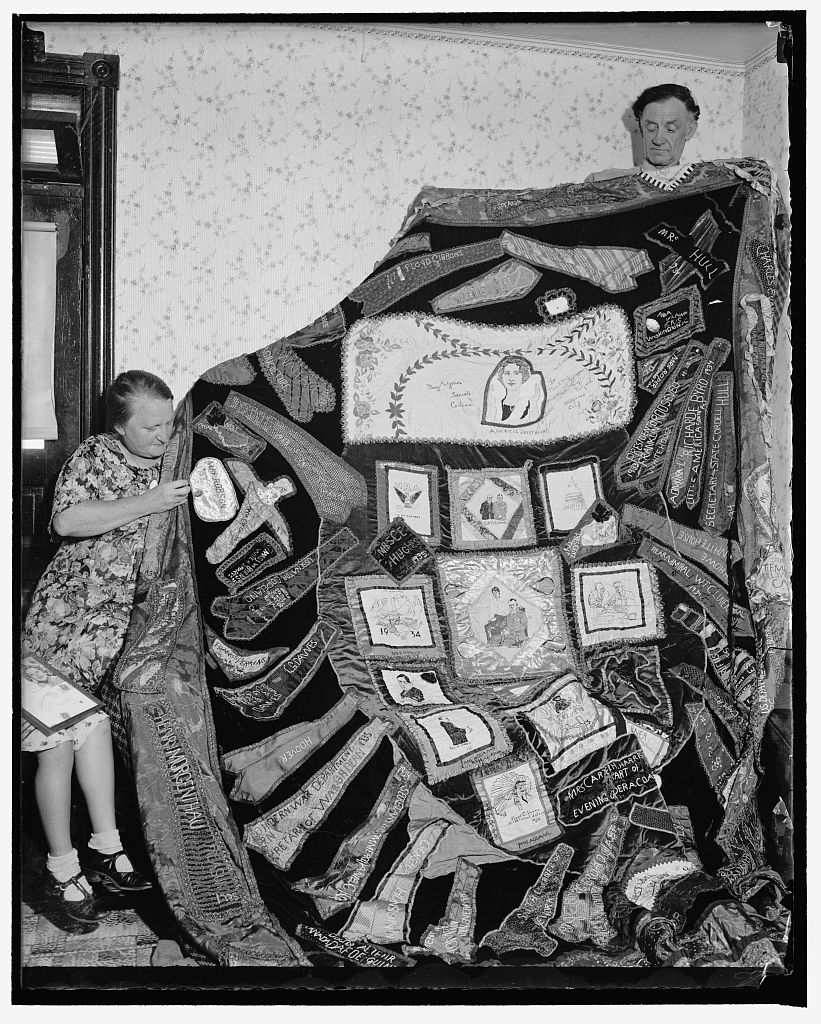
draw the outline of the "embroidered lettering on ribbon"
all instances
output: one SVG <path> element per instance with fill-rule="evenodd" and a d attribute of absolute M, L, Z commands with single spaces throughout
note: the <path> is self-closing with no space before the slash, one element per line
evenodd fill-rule
<path fill-rule="evenodd" d="M 380 313 L 406 296 L 431 283 L 460 269 L 502 257 L 504 253 L 498 239 L 492 239 L 487 241 L 468 244 L 412 258 L 379 273 L 365 281 L 349 293 L 349 298 L 362 303 L 362 316 L 367 317 Z"/>
<path fill-rule="evenodd" d="M 243 686 L 231 689 L 215 687 L 215 692 L 249 718 L 264 720 L 276 719 L 303 685 L 310 681 L 322 663 L 331 644 L 338 634 L 338 629 L 323 619 L 319 619 L 297 648 L 265 675 Z"/>
<path fill-rule="evenodd" d="M 741 551 L 737 542 L 733 540 L 727 541 L 719 540 L 707 533 L 688 527 L 629 503 L 625 503 L 621 510 L 622 521 L 629 526 L 638 528 L 661 542 L 673 547 L 682 554 L 701 565 L 726 584 L 728 580 L 727 571 L 728 554 L 732 562 L 737 562 L 741 557 Z"/>
<path fill-rule="evenodd" d="M 372 871 L 386 838 L 407 810 L 411 796 L 419 782 L 419 775 L 403 760 L 394 766 L 376 803 L 366 822 L 354 833 L 344 838 L 325 874 L 295 882 L 293 888 L 312 897 L 319 913 L 324 918 L 331 916 L 341 908 L 352 905 L 356 901 Z"/>
<path fill-rule="evenodd" d="M 713 381 L 709 419 L 709 430 L 705 472 L 704 495 L 699 520 L 700 525 L 706 530 L 718 534 L 726 533 L 731 527 L 736 505 L 736 445 L 733 406 L 733 375 L 729 372 L 717 372 Z"/>
<path fill-rule="evenodd" d="M 695 508 L 701 498 L 703 475 L 707 411 L 714 372 L 727 360 L 731 350 L 730 343 L 722 339 L 715 339 L 709 345 L 684 404 L 665 489 L 669 503 L 677 509 L 686 501 L 687 508 Z"/>
<path fill-rule="evenodd" d="M 707 289 L 720 276 L 730 270 L 725 260 L 712 256 L 706 247 L 701 247 L 694 238 L 682 232 L 666 223 L 662 222 L 646 232 L 645 237 L 650 241 L 658 244 L 685 260 L 697 275 L 702 288 Z M 717 238 L 720 231 L 711 213 L 707 212 L 701 216 L 694 227 L 694 235 L 697 230 L 700 236 Z M 683 275 L 679 270 L 680 278 L 674 285 L 682 283 L 690 274 Z M 670 269 L 667 279 L 670 285 L 674 284 L 672 278 L 675 272 Z M 709 241 L 710 250 L 713 242 Z"/>
<path fill-rule="evenodd" d="M 226 585 L 230 593 L 235 593 L 264 571 L 283 560 L 289 552 L 278 538 L 268 531 L 264 531 L 239 549 L 216 568 L 216 577 Z"/>
<path fill-rule="evenodd" d="M 639 388 L 656 395 L 660 388 L 668 378 L 677 365 L 686 346 L 680 346 L 670 351 L 646 358 L 637 360 L 637 380 Z"/>
<path fill-rule="evenodd" d="M 368 942 L 347 940 L 334 933 L 330 933 L 314 925 L 299 923 L 296 933 L 299 938 L 309 941 L 328 954 L 337 956 L 358 966 L 388 968 L 413 966 L 415 961 L 392 951 Z"/>
<path fill-rule="evenodd" d="M 477 307 L 520 299 L 530 292 L 542 276 L 530 266 L 517 260 L 507 260 L 486 273 L 436 297 L 431 302 L 432 310 L 438 314 L 449 312 L 453 310 Z"/>
<path fill-rule="evenodd" d="M 618 805 L 626 801 L 657 791 L 657 785 L 644 756 L 640 750 L 622 757 L 607 761 L 603 766 L 587 774 L 558 792 L 558 815 L 561 822 L 570 827 L 598 814 L 610 805 Z"/>
<path fill-rule="evenodd" d="M 245 844 L 261 854 L 280 870 L 288 870 L 311 833 L 318 828 L 336 804 L 347 787 L 371 757 L 389 728 L 388 723 L 374 718 L 364 726 L 338 755 L 309 780 L 298 794 L 245 826 L 243 837 Z"/>
<path fill-rule="evenodd" d="M 281 781 L 295 770 L 353 717 L 359 702 L 353 695 L 347 694 L 322 718 L 294 726 L 254 744 L 223 755 L 222 764 L 225 770 L 236 776 L 230 795 L 232 799 L 257 804 L 265 800 Z"/>
<path fill-rule="evenodd" d="M 500 926 L 485 935 L 480 944 L 493 950 L 499 955 L 515 950 L 531 950 L 548 959 L 559 945 L 545 930 L 556 912 L 559 893 L 565 876 L 573 856 L 573 848 L 564 843 L 559 843 L 553 851 L 544 866 L 538 879 L 528 890 L 520 906 L 507 915 Z"/>
<path fill-rule="evenodd" d="M 656 483 L 659 488 L 663 482 L 680 409 L 685 400 L 705 350 L 698 342 L 691 342 L 684 349 L 674 370 L 659 392 L 615 464 L 615 475 L 618 485 L 624 488 L 639 482 Z"/>
<path fill-rule="evenodd" d="M 689 286 L 640 306 L 634 311 L 635 333 L 635 351 L 638 358 L 653 356 L 704 330 L 705 326 L 700 296 L 696 286 Z"/>
<path fill-rule="evenodd" d="M 358 545 L 358 540 L 346 526 L 296 562 L 277 573 L 268 575 L 233 595 L 216 597 L 212 602 L 211 610 L 214 615 L 226 620 L 224 634 L 227 639 L 248 640 L 258 635 L 285 610 L 312 590 L 319 579 L 321 558 L 334 562 Z"/>
<path fill-rule="evenodd" d="M 620 293 L 637 288 L 637 276 L 653 271 L 653 265 L 646 251 L 641 249 L 606 246 L 591 247 L 577 246 L 570 247 L 550 245 L 509 231 L 503 231 L 500 237 L 501 245 L 505 252 L 533 264 L 586 280 L 609 293 Z"/>
<path fill-rule="evenodd" d="M 392 578 L 401 583 L 417 569 L 431 560 L 434 554 L 424 542 L 407 524 L 404 519 L 398 518 L 391 522 L 385 530 L 380 533 L 368 547 L 369 554 Z"/>
<path fill-rule="evenodd" d="M 650 538 L 644 538 L 639 549 L 639 555 L 652 563 L 675 583 L 687 592 L 695 603 L 701 605 L 719 629 L 726 635 L 730 627 L 731 615 L 730 596 L 726 586 L 716 581 L 693 563 L 681 557 L 664 545 Z M 749 612 L 738 606 L 732 606 L 732 622 L 735 632 L 742 635 L 752 636 L 752 627 Z"/>
<path fill-rule="evenodd" d="M 261 651 L 242 651 L 224 642 L 206 623 L 205 632 L 208 654 L 228 678 L 235 681 L 246 680 L 259 675 L 288 653 L 288 648 L 277 647 Z"/>
<path fill-rule="evenodd" d="M 390 872 L 379 884 L 373 898 L 358 904 L 340 933 L 347 938 L 366 938 L 390 944 L 407 941 L 411 905 L 422 878 L 423 870 L 452 823 L 439 819 L 426 824 L 419 832 L 406 850 L 395 863 Z"/>
<path fill-rule="evenodd" d="M 211 819 L 207 801 L 200 789 L 197 763 L 182 735 L 175 710 L 168 703 L 145 704 L 140 710 L 151 731 L 153 744 L 171 803 L 168 809 L 173 817 L 170 824 L 177 839 L 177 866 L 185 885 L 200 913 L 211 919 L 222 920 L 242 911 L 245 900 L 244 884 L 237 878 L 238 870 Z"/>
<path fill-rule="evenodd" d="M 476 916 L 476 893 L 481 872 L 480 866 L 459 858 L 445 912 L 438 924 L 428 926 L 422 935 L 421 942 L 423 948 L 435 954 L 448 963 L 472 963 L 477 947 L 473 940 Z"/>

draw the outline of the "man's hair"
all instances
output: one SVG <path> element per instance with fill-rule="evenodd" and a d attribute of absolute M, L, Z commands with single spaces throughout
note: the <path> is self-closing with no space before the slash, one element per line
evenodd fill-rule
<path fill-rule="evenodd" d="M 151 398 L 163 400 L 173 400 L 172 392 L 162 379 L 151 373 L 140 370 L 129 370 L 119 374 L 109 386 L 105 395 L 108 428 L 113 429 L 128 422 L 133 410 L 133 404 L 143 398 Z"/>
<path fill-rule="evenodd" d="M 643 110 L 649 104 L 671 98 L 675 98 L 681 101 L 692 115 L 695 121 L 699 121 L 700 109 L 688 88 L 674 83 L 666 83 L 647 88 L 641 93 L 632 105 L 632 110 L 636 120 L 640 121 Z"/>

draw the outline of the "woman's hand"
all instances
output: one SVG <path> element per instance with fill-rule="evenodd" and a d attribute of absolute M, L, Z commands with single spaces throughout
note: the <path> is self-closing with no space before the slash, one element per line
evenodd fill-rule
<path fill-rule="evenodd" d="M 143 496 L 147 507 L 146 514 L 168 511 L 186 502 L 190 491 L 190 485 L 185 478 L 162 483 L 146 492 Z"/>
<path fill-rule="evenodd" d="M 52 527 L 55 533 L 64 537 L 86 537 L 99 536 L 109 531 L 151 514 L 166 512 L 184 503 L 190 491 L 188 480 L 182 479 L 161 484 L 139 495 L 110 500 L 93 500 L 79 503 L 64 510 L 53 518 Z"/>

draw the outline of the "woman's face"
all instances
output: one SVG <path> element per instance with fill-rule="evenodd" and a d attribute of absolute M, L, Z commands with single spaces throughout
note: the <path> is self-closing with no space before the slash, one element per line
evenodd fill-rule
<path fill-rule="evenodd" d="M 131 454 L 148 459 L 157 459 L 164 454 L 172 434 L 174 413 L 173 402 L 169 399 L 160 399 L 152 397 L 143 397 L 134 402 L 131 407 L 131 414 L 126 422 L 114 428 L 121 443 Z"/>
<path fill-rule="evenodd" d="M 519 387 L 523 382 L 523 373 L 521 367 L 515 363 L 509 363 L 503 367 L 501 374 L 501 380 L 506 387 Z"/>

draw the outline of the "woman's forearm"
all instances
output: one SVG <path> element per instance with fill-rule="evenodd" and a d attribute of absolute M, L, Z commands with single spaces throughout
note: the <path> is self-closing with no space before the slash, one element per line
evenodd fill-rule
<path fill-rule="evenodd" d="M 57 514 L 51 523 L 54 532 L 63 537 L 89 537 L 98 536 L 148 514 L 150 510 L 146 500 L 147 494 L 110 500 L 90 500 L 73 505 Z"/>

